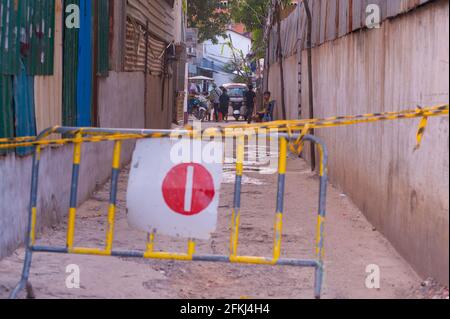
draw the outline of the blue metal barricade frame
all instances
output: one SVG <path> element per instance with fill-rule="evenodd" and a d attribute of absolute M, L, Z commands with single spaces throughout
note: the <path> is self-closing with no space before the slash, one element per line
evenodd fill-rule
<path fill-rule="evenodd" d="M 33 157 L 29 216 L 26 237 L 26 251 L 21 280 L 12 292 L 9 298 L 16 298 L 21 291 L 27 289 L 28 297 L 32 297 L 32 286 L 29 279 L 33 253 L 39 252 L 106 256 L 207 262 L 212 262 L 307 267 L 315 269 L 314 296 L 320 299 L 322 291 L 324 271 L 324 229 L 326 212 L 328 150 L 322 140 L 314 136 L 308 135 L 302 137 L 303 141 L 309 141 L 316 145 L 320 155 L 320 180 L 319 203 L 317 222 L 316 259 L 307 260 L 303 259 L 291 259 L 281 258 L 281 249 L 282 235 L 288 143 L 293 140 L 298 140 L 299 135 L 290 135 L 283 133 L 275 135 L 279 139 L 280 151 L 278 170 L 277 205 L 273 253 L 272 258 L 253 256 L 238 256 L 238 247 L 242 182 L 244 157 L 245 135 L 236 135 L 237 142 L 236 180 L 235 184 L 234 205 L 232 216 L 229 256 L 209 255 L 195 255 L 195 242 L 189 239 L 187 253 L 183 254 L 153 251 L 155 234 L 148 234 L 146 251 L 119 251 L 113 250 L 115 215 L 118 180 L 120 172 L 120 160 L 122 141 L 149 138 L 168 138 L 175 132 L 168 130 L 117 130 L 86 128 L 57 127 L 47 130 L 40 134 L 34 142 L 34 153 Z M 104 249 L 74 247 L 74 241 L 78 184 L 81 160 L 82 144 L 86 142 L 101 142 L 103 141 L 114 141 L 113 159 L 109 209 L 108 214 L 108 227 L 106 233 L 106 244 Z M 68 220 L 66 247 L 36 246 L 36 224 L 39 170 L 42 147 L 49 145 L 70 143 L 74 145 L 72 176 Z M 54 133 L 70 135 L 75 137 L 56 141 L 44 140 L 47 136 Z M 182 134 L 191 135 L 193 131 L 176 131 L 177 135 Z"/>

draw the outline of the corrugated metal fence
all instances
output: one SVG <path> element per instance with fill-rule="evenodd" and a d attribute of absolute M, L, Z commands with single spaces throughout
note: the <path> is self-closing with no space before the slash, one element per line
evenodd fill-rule
<path fill-rule="evenodd" d="M 0 138 L 10 137 L 14 136 L 14 123 L 13 118 L 14 116 L 12 107 L 13 103 L 13 80 L 12 76 L 0 74 Z"/>
<path fill-rule="evenodd" d="M 159 39 L 169 43 L 174 39 L 174 17 L 173 2 L 171 5 L 168 1 L 160 0 L 127 0 L 127 15 L 135 19 L 139 23 L 144 27 L 149 21 L 149 30 L 152 35 Z"/>
<path fill-rule="evenodd" d="M 34 87 L 35 98 L 36 120 L 37 132 L 39 132 L 58 123 L 62 123 L 62 98 L 63 68 L 62 64 L 63 42 L 63 5 L 62 0 L 55 0 L 55 19 L 54 42 L 53 72 L 52 76 L 39 75 L 35 76 Z"/>
<path fill-rule="evenodd" d="M 312 47 L 334 40 L 347 34 L 366 27 L 366 20 L 368 15 L 366 11 L 369 5 L 374 4 L 379 6 L 381 15 L 381 21 L 388 19 L 409 11 L 421 5 L 436 0 L 313 0 L 309 0 L 311 12 L 313 17 L 312 26 Z M 300 3 L 300 10 L 296 10 L 282 21 L 281 32 L 282 40 L 283 56 L 288 57 L 294 55 L 299 48 L 306 48 L 306 15 L 303 3 Z M 273 64 L 277 58 L 277 48 L 278 34 L 276 24 L 271 31 L 269 48 L 270 56 L 270 63 Z"/>
<path fill-rule="evenodd" d="M 18 28 L 18 9 L 16 1 L 10 0 L 0 0 L 0 74 L 14 75 L 19 72 L 19 53 Z"/>
<path fill-rule="evenodd" d="M 109 50 L 110 40 L 109 42 L 110 34 L 110 14 L 109 16 L 110 9 L 109 4 L 109 0 L 97 0 L 96 2 L 97 8 L 96 12 L 97 16 L 97 58 L 98 56 L 97 64 L 97 75 L 102 76 L 107 76 L 109 69 Z"/>
<path fill-rule="evenodd" d="M 70 28 L 64 27 L 63 54 L 63 76 L 62 119 L 63 126 L 76 126 L 77 98 L 77 80 L 78 58 L 78 54 L 73 54 L 78 52 L 78 48 L 79 30 L 75 28 Z M 81 0 L 65 0 L 64 6 L 73 5 L 79 5 Z M 64 20 L 68 19 L 68 13 L 65 13 Z"/>
<path fill-rule="evenodd" d="M 55 0 L 0 0 L 0 74 L 2 74 L 1 92 L 2 128 L 0 133 L 4 137 L 36 135 L 36 124 L 34 94 L 34 75 L 49 75 L 53 73 L 55 12 Z M 25 149 L 19 149 L 17 154 L 26 155 L 29 150 Z"/>
<path fill-rule="evenodd" d="M 103 76 L 108 75 L 109 65 L 109 0 L 0 0 L 0 137 L 31 136 L 47 127 L 57 125 L 90 125 L 92 121 L 92 100 L 93 80 L 96 75 Z M 81 29 L 64 27 L 65 18 L 64 7 L 74 3 L 81 8 Z M 97 51 L 94 52 L 93 44 L 94 34 L 97 42 Z M 98 69 L 93 70 L 95 53 Z M 19 150 L 19 155 L 25 155 L 27 150 L 23 152 Z"/>
<path fill-rule="evenodd" d="M 0 137 L 15 137 L 33 135 L 47 127 L 56 125 L 77 126 L 90 126 L 96 123 L 96 82 L 98 76 L 107 76 L 109 71 L 110 31 L 110 0 L 0 0 Z M 172 1 L 142 0 L 127 0 L 125 8 L 127 13 L 125 48 L 125 71 L 136 71 L 145 72 L 158 79 L 163 89 L 171 87 L 166 83 L 171 76 L 171 72 L 166 72 L 166 50 L 173 41 L 175 17 Z M 64 23 L 69 16 L 73 18 L 73 12 L 64 10 L 70 5 L 76 5 L 80 10 L 80 28 L 70 28 Z M 172 104 L 171 99 L 162 104 Z"/>

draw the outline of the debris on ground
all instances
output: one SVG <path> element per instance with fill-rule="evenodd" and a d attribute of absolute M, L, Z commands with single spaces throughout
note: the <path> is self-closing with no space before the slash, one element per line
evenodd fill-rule
<path fill-rule="evenodd" d="M 439 284 L 435 279 L 431 278 L 428 278 L 422 282 L 419 289 L 415 292 L 419 299 L 420 298 L 427 299 L 449 299 L 449 291 L 448 287 L 445 287 Z"/>

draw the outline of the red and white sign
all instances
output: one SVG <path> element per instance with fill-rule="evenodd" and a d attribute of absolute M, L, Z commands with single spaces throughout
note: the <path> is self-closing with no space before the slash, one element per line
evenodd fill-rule
<path fill-rule="evenodd" d="M 203 165 L 192 163 L 180 164 L 171 169 L 164 179 L 162 186 L 163 197 L 168 207 L 177 213 L 186 216 L 191 216 L 199 214 L 207 208 L 213 201 L 215 194 L 214 181 L 210 172 Z"/>
<path fill-rule="evenodd" d="M 128 222 L 133 227 L 148 232 L 155 232 L 166 235 L 189 238 L 204 239 L 209 239 L 210 235 L 216 228 L 220 186 L 222 175 L 222 163 L 185 162 L 173 158 L 173 151 L 179 141 L 172 141 L 168 139 L 146 139 L 138 141 L 134 152 L 127 194 Z M 197 151 L 201 150 L 198 146 L 204 147 L 206 143 L 198 142 Z M 215 150 L 221 150 L 223 146 L 219 145 Z"/>

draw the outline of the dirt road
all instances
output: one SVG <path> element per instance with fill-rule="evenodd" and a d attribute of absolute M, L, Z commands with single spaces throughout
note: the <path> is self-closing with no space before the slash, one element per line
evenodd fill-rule
<path fill-rule="evenodd" d="M 37 298 L 304 298 L 313 298 L 313 270 L 286 267 L 256 266 L 146 260 L 104 257 L 45 254 L 34 254 L 31 274 L 31 278 Z M 419 288 L 421 280 L 405 261 L 400 257 L 384 237 L 374 229 L 346 196 L 330 185 L 327 202 L 325 273 L 323 298 L 416 298 L 415 290 Z M 282 249 L 283 257 L 302 258 L 314 258 L 314 245 L 318 197 L 318 177 L 311 172 L 304 161 L 291 157 L 288 161 L 284 230 Z M 239 254 L 271 256 L 277 175 L 262 174 L 250 164 L 245 170 L 242 206 L 243 204 Z M 108 184 L 95 193 L 91 199 L 79 208 L 76 231 L 76 245 L 87 247 L 103 247 L 109 192 Z M 229 166 L 225 171 L 221 195 L 218 228 L 212 239 L 198 244 L 197 252 L 209 254 L 228 254 L 229 228 L 233 198 L 233 174 Z M 117 224 L 114 245 L 117 250 L 144 250 L 146 234 L 128 228 L 126 218 L 126 194 L 128 170 L 124 169 L 120 178 Z M 19 279 L 24 255 L 24 249 L 18 249 L 13 256 L 0 261 L 0 298 L 6 297 Z M 55 226 L 38 237 L 38 244 L 58 246 L 64 246 L 66 224 Z M 156 249 L 163 251 L 186 251 L 186 242 L 171 238 L 157 237 Z M 81 289 L 66 289 L 66 267 L 71 264 L 79 265 L 81 272 Z M 366 289 L 366 267 L 371 264 L 379 265 L 381 272 L 381 289 Z"/>

